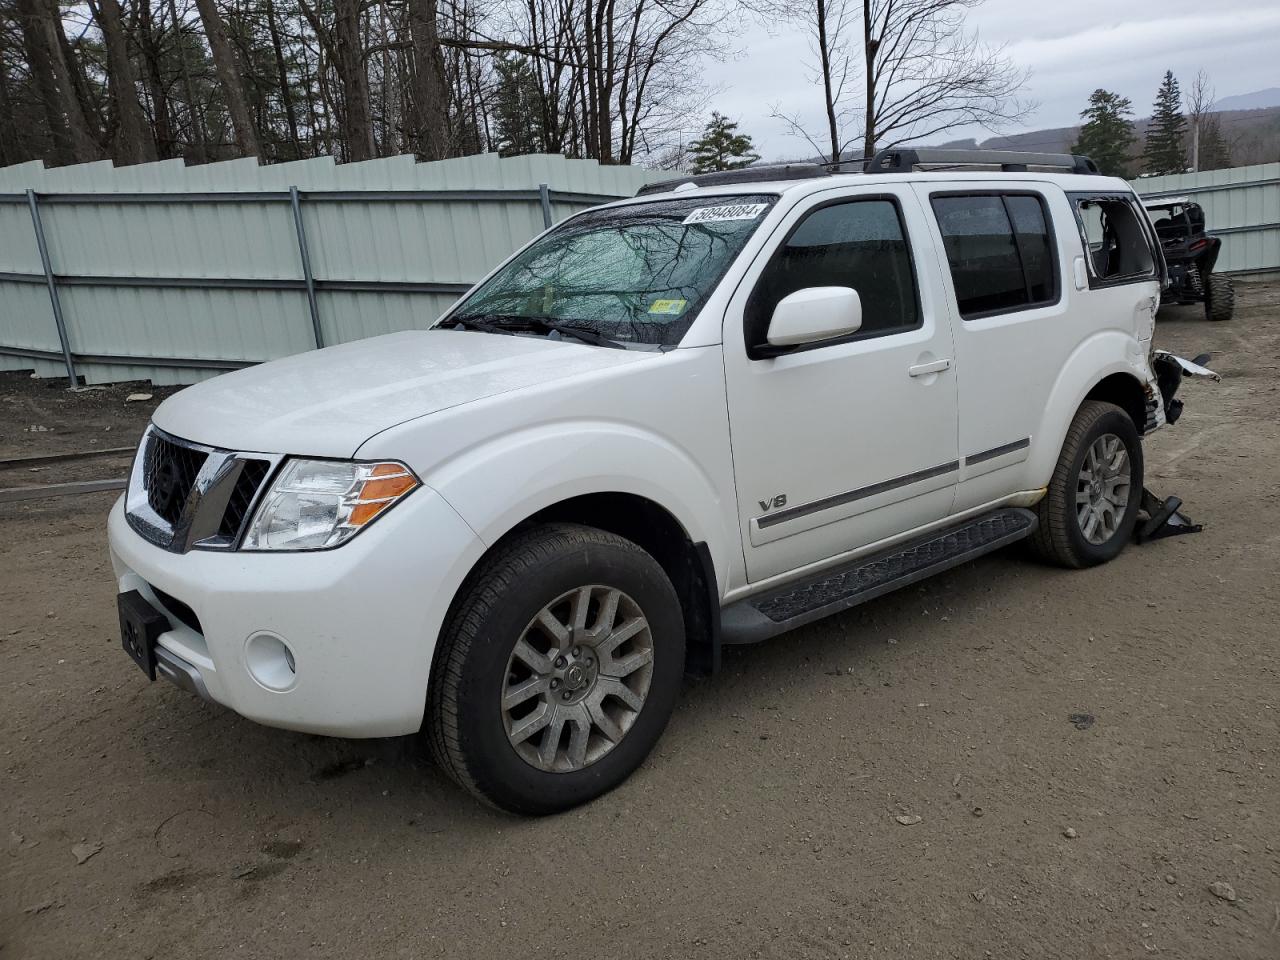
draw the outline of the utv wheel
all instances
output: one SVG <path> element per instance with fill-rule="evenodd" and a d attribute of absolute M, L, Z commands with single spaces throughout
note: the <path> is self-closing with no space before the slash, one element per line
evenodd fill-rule
<path fill-rule="evenodd" d="M 1234 311 L 1234 290 L 1232 282 L 1228 277 L 1211 273 L 1206 279 L 1206 289 L 1205 308 L 1206 316 L 1209 321 L 1226 321 L 1232 318 Z"/>
<path fill-rule="evenodd" d="M 520 814 L 546 815 L 584 803 L 617 786 L 641 764 L 663 732 L 677 697 L 684 667 L 684 629 L 679 599 L 661 567 L 649 554 L 623 537 L 571 523 L 534 527 L 497 549 L 464 586 L 443 630 L 428 707 L 426 731 L 436 760 L 459 784 L 489 804 Z"/>
<path fill-rule="evenodd" d="M 1130 417 L 1121 408 L 1107 402 L 1089 401 L 1083 404 L 1073 420 L 1045 496 L 1036 507 L 1040 526 L 1029 542 L 1034 552 L 1047 562 L 1078 569 L 1114 559 L 1132 537 L 1143 490 L 1143 457 L 1140 437 Z"/>

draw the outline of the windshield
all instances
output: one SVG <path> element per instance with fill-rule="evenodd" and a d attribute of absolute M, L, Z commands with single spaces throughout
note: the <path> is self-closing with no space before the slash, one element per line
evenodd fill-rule
<path fill-rule="evenodd" d="M 440 326 L 456 325 L 492 332 L 527 332 L 545 334 L 581 329 L 625 346 L 673 347 L 679 342 L 732 261 L 778 197 L 770 194 L 659 200 L 631 206 L 590 211 L 570 220 L 517 255 L 441 321 Z"/>

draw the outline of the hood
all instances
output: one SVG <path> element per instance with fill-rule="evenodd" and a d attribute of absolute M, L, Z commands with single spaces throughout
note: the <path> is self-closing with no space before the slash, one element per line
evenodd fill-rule
<path fill-rule="evenodd" d="M 158 427 L 178 437 L 231 450 L 349 458 L 370 436 L 411 419 L 522 388 L 653 357 L 653 353 L 590 346 L 562 340 L 445 330 L 427 330 L 391 334 L 295 355 L 223 375 L 185 389 L 160 404 L 153 418 Z"/>

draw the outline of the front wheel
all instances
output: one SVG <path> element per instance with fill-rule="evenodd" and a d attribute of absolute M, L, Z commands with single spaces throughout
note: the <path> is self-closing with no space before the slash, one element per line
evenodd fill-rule
<path fill-rule="evenodd" d="M 1112 560 L 1133 536 L 1143 488 L 1143 455 L 1140 437 L 1129 415 L 1114 404 L 1089 400 L 1082 405 L 1072 423 L 1044 499 L 1036 507 L 1039 525 L 1029 542 L 1033 551 L 1049 563 L 1074 568 L 1092 566 Z"/>
<path fill-rule="evenodd" d="M 660 565 L 635 543 L 597 529 L 571 524 L 551 524 L 532 528 L 498 547 L 466 583 L 443 631 L 429 703 L 427 732 L 437 761 L 460 785 L 489 804 L 520 814 L 550 814 L 586 802 L 617 786 L 641 764 L 663 731 L 678 694 L 684 663 L 684 630 L 679 598 Z"/>

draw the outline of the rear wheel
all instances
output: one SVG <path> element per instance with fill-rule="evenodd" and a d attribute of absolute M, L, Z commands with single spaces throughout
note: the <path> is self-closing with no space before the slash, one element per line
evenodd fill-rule
<path fill-rule="evenodd" d="M 684 627 L 678 596 L 658 562 L 632 542 L 597 529 L 568 523 L 535 527 L 499 547 L 468 582 L 444 630 L 429 704 L 428 733 L 437 762 L 461 785 L 489 804 L 520 814 L 546 814 L 573 807 L 612 789 L 636 769 L 655 745 L 672 711 L 683 673 Z"/>
<path fill-rule="evenodd" d="M 1039 526 L 1029 545 L 1045 561 L 1066 567 L 1079 568 L 1103 563 L 1115 557 L 1132 537 L 1140 504 L 1143 481 L 1142 442 L 1130 417 L 1119 406 L 1099 401 L 1084 402 L 1073 421 L 1045 496 L 1036 507 Z"/>
<path fill-rule="evenodd" d="M 1205 312 L 1208 320 L 1217 322 L 1230 320 L 1234 312 L 1234 290 L 1232 282 L 1228 277 L 1215 274 L 1211 274 L 1206 277 L 1205 292 Z"/>

